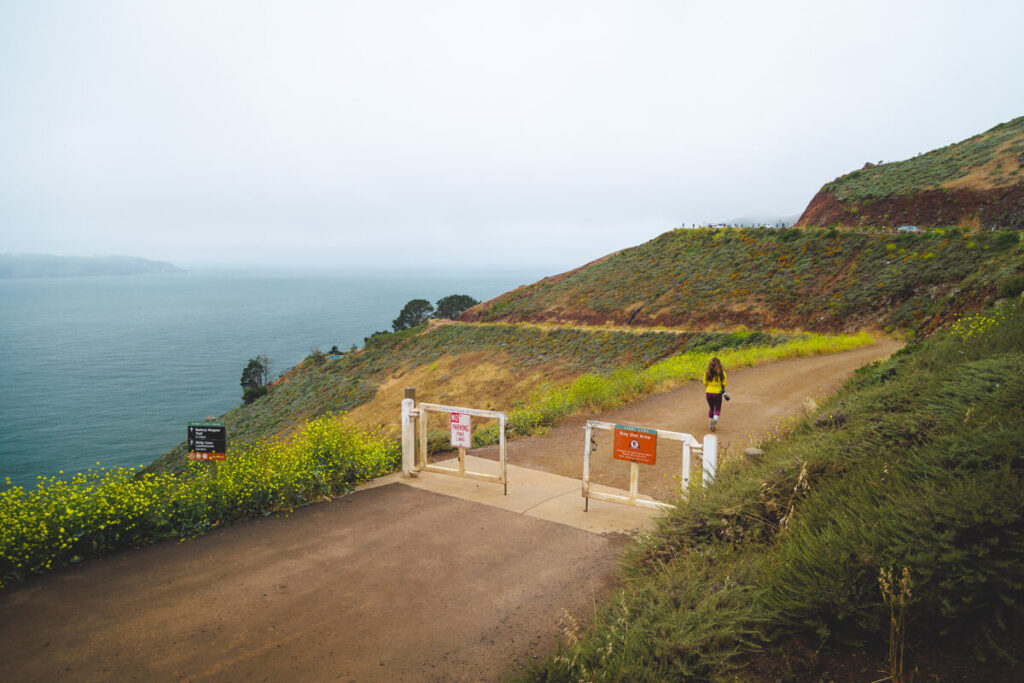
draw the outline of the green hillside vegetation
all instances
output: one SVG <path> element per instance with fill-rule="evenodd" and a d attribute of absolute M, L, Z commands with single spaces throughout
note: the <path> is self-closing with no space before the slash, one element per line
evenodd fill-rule
<path fill-rule="evenodd" d="M 230 447 L 289 432 L 294 426 L 325 413 L 348 411 L 373 399 L 380 384 L 388 378 L 434 363 L 444 355 L 477 353 L 522 374 L 539 368 L 541 377 L 556 366 L 559 373 L 573 377 L 588 373 L 607 374 L 619 368 L 646 368 L 657 361 L 677 354 L 784 344 L 795 338 L 791 335 L 750 332 L 715 333 L 635 332 L 557 328 L 546 329 L 528 325 L 446 325 L 423 326 L 368 338 L 364 348 L 333 361 L 314 353 L 270 388 L 267 395 L 247 405 L 241 405 L 222 416 L 231 439 Z M 183 442 L 149 466 L 146 471 L 184 471 L 186 447 Z M 510 403 L 527 399 L 527 394 L 503 397 Z M 397 421 L 398 402 L 392 407 L 393 420 Z"/>
<path fill-rule="evenodd" d="M 1012 680 L 1007 671 L 1022 656 L 1019 636 L 1024 608 L 1024 299 L 1018 298 L 967 318 L 882 362 L 865 367 L 816 412 L 805 414 L 788 436 L 764 443 L 760 462 L 726 461 L 714 485 L 675 506 L 651 537 L 635 543 L 626 561 L 624 587 L 601 607 L 586 631 L 571 619 L 564 624 L 565 642 L 558 652 L 522 678 L 531 681 L 623 680 L 909 680 L 918 668 L 918 680 Z"/>
<path fill-rule="evenodd" d="M 1024 116 L 996 126 L 984 133 L 907 160 L 870 166 L 847 174 L 824 186 L 822 190 L 830 193 L 841 201 L 877 199 L 917 193 L 922 191 L 956 187 L 968 181 L 973 189 L 989 189 L 1024 183 Z"/>
<path fill-rule="evenodd" d="M 914 333 L 927 332 L 965 311 L 975 310 L 995 299 L 1001 286 L 1011 289 L 1024 272 L 1024 255 L 1017 232 L 970 233 L 950 227 L 915 235 L 827 230 L 711 229 L 670 231 L 640 246 L 621 251 L 561 278 L 548 278 L 468 310 L 462 319 L 489 321 L 548 321 L 683 326 L 718 330 L 741 324 L 756 329 L 771 327 L 822 331 L 876 329 Z"/>

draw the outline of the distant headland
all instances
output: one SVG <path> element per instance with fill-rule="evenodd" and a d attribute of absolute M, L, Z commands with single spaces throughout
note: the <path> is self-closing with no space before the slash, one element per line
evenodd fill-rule
<path fill-rule="evenodd" d="M 0 279 L 19 278 L 101 276 L 184 272 L 181 268 L 167 262 L 153 261 L 137 257 L 117 256 L 73 257 L 38 254 L 0 254 Z"/>

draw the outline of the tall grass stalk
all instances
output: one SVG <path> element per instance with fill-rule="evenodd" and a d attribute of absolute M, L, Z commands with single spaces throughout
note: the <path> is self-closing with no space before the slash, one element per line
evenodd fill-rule
<path fill-rule="evenodd" d="M 883 599 L 889 608 L 889 646 L 887 660 L 888 676 L 882 680 L 888 680 L 897 683 L 903 683 L 905 679 L 903 674 L 904 654 L 906 638 L 906 608 L 908 600 L 911 596 L 910 567 L 904 566 L 899 577 L 894 577 L 893 568 L 880 568 L 878 580 Z"/>

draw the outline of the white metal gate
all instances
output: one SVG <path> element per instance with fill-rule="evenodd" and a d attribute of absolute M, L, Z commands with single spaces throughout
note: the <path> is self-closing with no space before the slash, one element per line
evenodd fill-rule
<path fill-rule="evenodd" d="M 503 484 L 506 496 L 508 487 L 507 466 L 506 431 L 507 417 L 505 413 L 496 411 L 458 407 L 427 403 L 416 404 L 412 399 L 407 398 L 402 401 L 402 474 L 409 477 L 413 472 L 425 471 Z M 496 475 L 466 470 L 465 463 L 465 448 L 458 448 L 458 469 L 428 463 L 427 414 L 432 411 L 450 414 L 460 413 L 478 417 L 498 420 L 500 474 Z M 416 431 L 417 422 L 419 427 L 419 448 L 416 447 L 417 436 Z"/>
<path fill-rule="evenodd" d="M 639 465 L 636 461 L 630 463 L 629 491 L 626 496 L 593 490 L 590 481 L 590 464 L 591 452 L 597 447 L 593 437 L 593 429 L 614 430 L 621 425 L 592 420 L 587 420 L 585 427 L 585 443 L 582 480 L 582 494 L 585 499 L 585 510 L 589 510 L 589 499 L 593 499 L 626 504 L 653 509 L 666 509 L 673 506 L 661 502 L 640 498 L 638 493 Z M 656 433 L 657 437 L 682 442 L 681 489 L 684 496 L 689 492 L 691 459 L 694 452 L 702 455 L 702 485 L 709 485 L 714 479 L 717 466 L 717 436 L 706 434 L 702 444 L 691 434 L 658 429 L 638 428 L 644 431 Z"/>

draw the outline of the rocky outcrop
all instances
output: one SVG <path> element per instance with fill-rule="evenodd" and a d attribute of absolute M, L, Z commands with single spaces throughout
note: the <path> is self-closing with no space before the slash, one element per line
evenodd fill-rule
<path fill-rule="evenodd" d="M 975 222 L 981 227 L 1024 229 L 1024 183 L 1011 186 L 985 190 L 957 189 L 941 189 L 925 190 L 917 193 L 884 198 L 843 201 L 835 197 L 829 189 L 823 189 L 813 198 L 797 223 L 798 227 L 821 226 L 898 226 L 908 224 L 924 227 L 941 227 Z"/>

